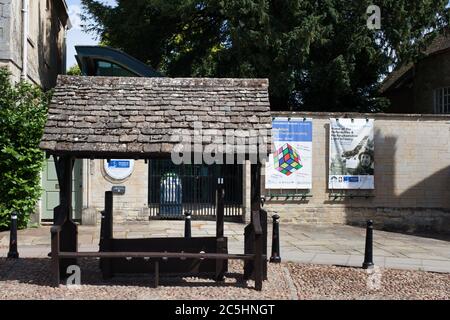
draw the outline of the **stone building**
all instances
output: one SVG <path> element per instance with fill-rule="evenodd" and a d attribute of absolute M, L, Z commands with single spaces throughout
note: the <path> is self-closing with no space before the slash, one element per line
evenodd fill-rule
<path fill-rule="evenodd" d="M 57 75 L 65 72 L 65 59 L 66 51 L 65 46 L 66 30 L 71 27 L 65 0 L 0 0 L 0 66 L 7 66 L 12 74 L 13 80 L 26 79 L 44 89 L 51 89 L 56 83 Z"/>
<path fill-rule="evenodd" d="M 405 65 L 401 65 L 388 76 L 383 83 L 380 93 L 391 101 L 391 105 L 388 111 L 390 113 L 445 114 L 450 113 L 450 35 L 447 33 L 437 36 L 431 44 L 425 50 L 422 58 L 416 63 L 410 63 Z"/>

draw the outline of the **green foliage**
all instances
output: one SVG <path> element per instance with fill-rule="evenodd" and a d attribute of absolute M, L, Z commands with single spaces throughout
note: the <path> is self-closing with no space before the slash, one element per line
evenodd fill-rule
<path fill-rule="evenodd" d="M 31 213 L 35 211 L 35 206 L 41 194 L 40 179 L 40 174 L 45 157 L 43 153 L 38 147 L 46 120 L 49 98 L 49 94 L 43 93 L 40 88 L 21 81 L 13 86 L 9 80 L 10 75 L 6 68 L 0 68 L 0 176 L 0 228 L 9 227 L 11 213 L 15 210 L 18 214 L 18 223 L 21 228 L 26 227 Z"/>
<path fill-rule="evenodd" d="M 367 26 L 367 8 L 374 1 L 364 0 L 206 0 L 144 0 L 132 1 L 118 0 L 115 8 L 104 5 L 99 0 L 81 0 L 85 11 L 83 19 L 91 22 L 86 29 L 100 35 L 102 42 L 121 49 L 160 70 L 169 76 L 248 77 L 267 77 L 270 81 L 271 108 L 319 111 L 380 111 L 386 107 L 387 101 L 377 96 L 380 80 L 392 66 L 416 59 L 425 45 L 431 41 L 436 32 L 446 26 L 448 21 L 447 0 L 380 0 L 375 3 L 381 7 L 381 30 L 370 30 Z M 432 31 L 430 36 L 424 36 Z"/>
<path fill-rule="evenodd" d="M 79 64 L 74 64 L 74 65 L 70 67 L 67 71 L 67 75 L 76 76 L 77 76 L 81 75 L 81 71 L 78 65 Z"/>

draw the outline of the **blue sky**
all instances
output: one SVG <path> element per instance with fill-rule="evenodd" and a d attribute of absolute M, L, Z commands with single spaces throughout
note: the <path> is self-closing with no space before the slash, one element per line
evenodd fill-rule
<path fill-rule="evenodd" d="M 69 14 L 72 25 L 72 29 L 68 31 L 67 36 L 67 69 L 75 64 L 76 64 L 75 55 L 76 54 L 74 46 L 77 45 L 93 45 L 98 43 L 98 39 L 95 39 L 94 35 L 83 32 L 81 24 L 82 23 L 79 17 L 81 10 L 80 0 L 66 0 L 67 5 L 69 10 Z M 102 0 L 102 2 L 111 5 L 115 5 L 115 0 Z"/>

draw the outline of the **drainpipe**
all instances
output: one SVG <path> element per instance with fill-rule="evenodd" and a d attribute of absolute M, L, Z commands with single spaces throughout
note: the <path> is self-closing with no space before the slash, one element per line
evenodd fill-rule
<path fill-rule="evenodd" d="M 66 73 L 67 75 L 67 38 L 68 26 L 65 26 L 64 29 L 64 34 L 62 50 L 63 59 L 62 60 L 62 68 L 61 73 L 65 75 Z"/>
<path fill-rule="evenodd" d="M 27 80 L 28 55 L 28 42 L 27 44 L 28 38 L 28 0 L 22 0 L 22 36 L 23 36 L 22 41 L 22 71 L 21 76 L 22 80 Z"/>

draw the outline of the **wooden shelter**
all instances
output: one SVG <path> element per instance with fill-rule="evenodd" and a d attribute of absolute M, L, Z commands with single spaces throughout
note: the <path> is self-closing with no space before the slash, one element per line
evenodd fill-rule
<path fill-rule="evenodd" d="M 76 264 L 77 257 L 100 257 L 102 273 L 107 278 L 116 273 L 127 272 L 153 272 L 157 286 L 159 273 L 207 273 L 220 281 L 226 271 L 228 259 L 244 259 L 244 277 L 255 280 L 256 289 L 261 290 L 263 280 L 266 276 L 267 246 L 267 214 L 260 206 L 260 162 L 251 164 L 251 222 L 245 229 L 245 248 L 243 254 L 228 254 L 227 239 L 224 235 L 223 200 L 224 188 L 219 179 L 217 186 L 217 232 L 215 237 L 123 239 L 113 239 L 113 194 L 109 191 L 105 191 L 105 207 L 102 218 L 100 248 L 99 252 L 78 252 L 77 225 L 71 220 L 72 171 L 75 158 L 97 159 L 126 158 L 142 159 L 169 158 L 173 149 L 184 136 L 193 134 L 195 122 L 202 121 L 203 135 L 202 145 L 207 145 L 217 135 L 224 135 L 226 129 L 239 130 L 249 136 L 256 135 L 259 129 L 271 130 L 271 120 L 268 96 L 268 81 L 264 79 L 155 78 L 95 77 L 60 76 L 49 109 L 49 114 L 40 146 L 50 156 L 54 156 L 60 190 L 60 203 L 54 210 L 54 225 L 51 229 L 54 284 L 59 285 L 61 276 L 65 276 L 67 265 Z M 236 149 L 225 140 L 223 152 L 235 153 Z M 271 142 L 270 135 L 263 140 L 266 155 Z M 195 149 L 194 141 L 192 154 L 203 151 Z"/>

